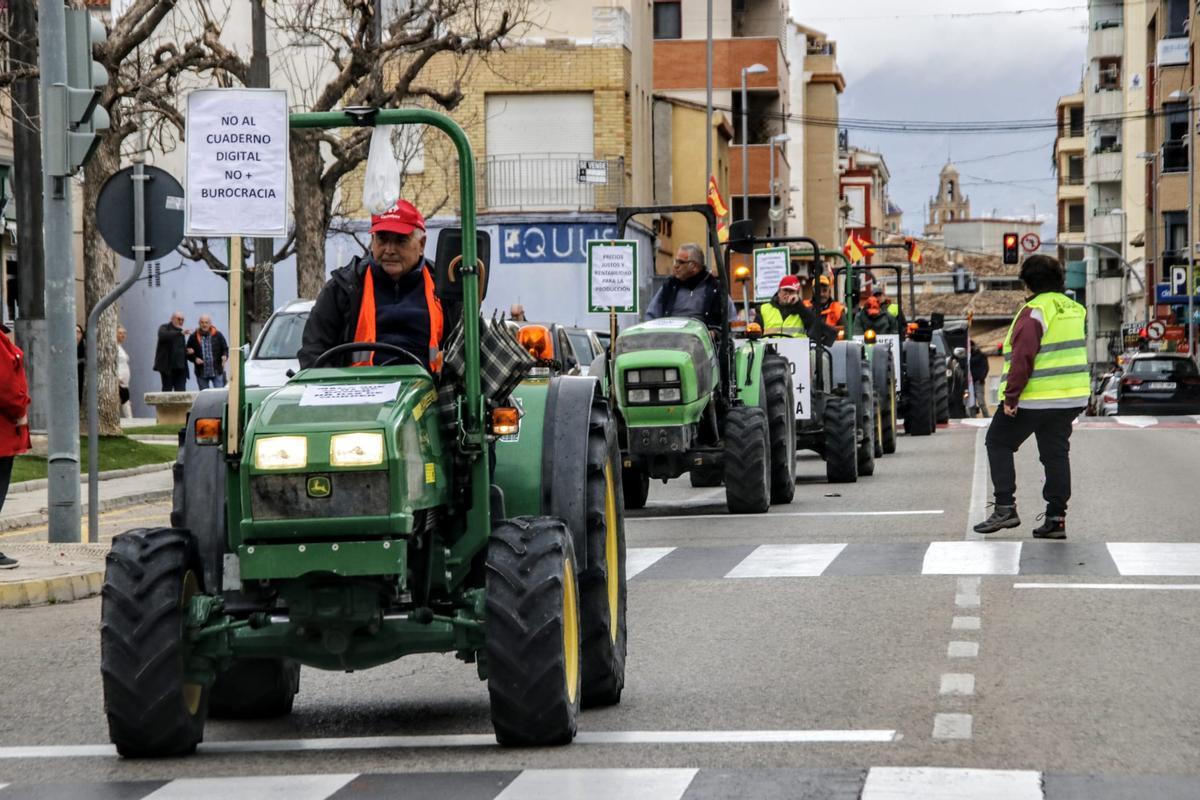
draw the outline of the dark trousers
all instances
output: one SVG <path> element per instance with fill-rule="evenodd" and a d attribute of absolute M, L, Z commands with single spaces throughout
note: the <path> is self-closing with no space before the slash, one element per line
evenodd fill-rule
<path fill-rule="evenodd" d="M 996 505 L 1015 505 L 1016 479 L 1014 461 L 1015 453 L 1031 434 L 1035 436 L 1039 454 L 1045 473 L 1045 481 L 1043 491 L 1047 516 L 1065 516 L 1071 492 L 1069 444 L 1074 419 L 1078 416 L 1080 409 L 1033 409 L 1019 408 L 1016 417 L 1009 417 L 1000 407 L 993 418 L 985 439 Z"/>
<path fill-rule="evenodd" d="M 187 368 L 166 372 L 160 372 L 163 392 L 176 391 L 186 391 L 187 377 Z"/>
<path fill-rule="evenodd" d="M 0 457 L 0 510 L 2 510 L 10 482 L 15 456 Z"/>

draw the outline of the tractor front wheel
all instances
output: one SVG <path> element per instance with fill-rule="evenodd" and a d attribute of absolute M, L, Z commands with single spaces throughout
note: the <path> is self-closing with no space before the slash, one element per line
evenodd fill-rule
<path fill-rule="evenodd" d="M 210 692 L 209 713 L 212 718 L 241 719 L 262 719 L 280 717 L 291 713 L 295 697 L 299 688 L 300 666 L 297 662 L 285 659 L 246 659 L 235 662 L 231 668 L 219 675 Z"/>
<path fill-rule="evenodd" d="M 593 403 L 589 425 L 586 498 L 587 541 L 587 567 L 579 577 L 582 635 L 582 707 L 619 704 L 624 684 L 627 637 L 626 610 L 626 549 L 621 491 L 619 451 L 615 427 L 606 403 L 601 399 Z"/>
<path fill-rule="evenodd" d="M 768 450 L 768 422 L 766 414 L 760 407 L 737 406 L 730 409 L 726 417 L 724 436 L 724 470 L 727 506 L 730 513 L 765 513 L 770 507 L 770 462 Z"/>
<path fill-rule="evenodd" d="M 766 398 L 766 411 L 768 418 L 770 470 L 770 500 L 772 504 L 786 504 L 792 502 L 795 492 L 796 459 L 794 390 L 791 382 L 788 361 L 781 356 L 768 354 L 764 359 L 762 370 L 762 385 Z"/>
<path fill-rule="evenodd" d="M 104 702 L 111 740 L 122 757 L 164 757 L 191 754 L 202 739 L 208 704 L 208 688 L 201 683 L 189 682 L 186 672 L 189 646 L 186 625 L 191 597 L 201 592 L 201 571 L 189 533 L 177 528 L 138 529 L 115 537 L 107 557 L 101 604 L 101 667 Z"/>
<path fill-rule="evenodd" d="M 861 372 L 861 415 L 858 421 L 862 430 L 862 438 L 857 450 L 858 474 L 864 476 L 869 476 L 873 475 L 875 465 L 877 428 L 876 424 L 877 410 L 870 370 L 864 365 Z"/>
<path fill-rule="evenodd" d="M 904 388 L 905 416 L 904 421 L 905 433 L 914 436 L 925 436 L 934 433 L 936 415 L 932 366 L 927 343 L 915 343 L 907 353 L 907 374 Z"/>
<path fill-rule="evenodd" d="M 492 723 L 498 743 L 505 746 L 544 746 L 570 743 L 576 734 L 581 695 L 581 643 L 579 599 L 572 534 L 562 519 L 555 517 L 516 517 L 496 524 L 490 536 L 486 561 L 486 659 Z"/>
<path fill-rule="evenodd" d="M 887 375 L 887 388 L 881 400 L 881 446 L 884 454 L 892 454 L 896 452 L 897 440 L 897 401 L 893 370 L 889 368 Z"/>
<path fill-rule="evenodd" d="M 647 502 L 649 487 L 649 476 L 647 472 L 633 465 L 622 468 L 622 485 L 625 509 L 635 510 L 644 508 Z"/>
<path fill-rule="evenodd" d="M 833 396 L 826 399 L 823 422 L 824 434 L 824 454 L 828 481 L 834 483 L 856 482 L 858 475 L 858 460 L 856 436 L 856 405 L 849 397 Z"/>
<path fill-rule="evenodd" d="M 949 385 L 949 379 L 946 374 L 947 366 L 947 357 L 938 353 L 934 358 L 933 368 L 935 411 L 935 423 L 942 424 L 949 422 L 950 416 Z"/>

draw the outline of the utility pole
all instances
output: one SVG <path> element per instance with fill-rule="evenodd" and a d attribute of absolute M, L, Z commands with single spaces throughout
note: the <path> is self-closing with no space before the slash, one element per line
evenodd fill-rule
<path fill-rule="evenodd" d="M 253 286 L 254 330 L 249 332 L 253 337 L 261 325 L 274 309 L 273 272 L 274 240 L 270 238 L 255 238 L 253 242 L 254 265 Z M 256 88 L 270 88 L 270 69 L 266 43 L 266 24 L 264 0 L 250 0 L 252 16 L 252 53 L 249 72 L 250 86 Z M 380 14 L 379 3 L 375 2 L 375 33 L 379 36 Z M 230 342 L 231 347 L 240 347 L 242 342 Z"/>
<path fill-rule="evenodd" d="M 12 89 L 13 148 L 14 156 L 11 182 L 16 205 L 18 266 L 19 284 L 17 298 L 20 316 L 15 323 L 17 342 L 27 354 L 26 363 L 31 399 L 29 410 L 30 430 L 43 433 L 47 428 L 47 410 L 46 366 L 51 363 L 46 352 L 45 286 L 43 249 L 42 160 L 39 82 L 37 78 L 24 78 L 14 81 Z M 37 18 L 35 0 L 11 0 L 9 14 L 10 25 L 9 62 L 10 69 L 38 64 Z"/>
<path fill-rule="evenodd" d="M 79 429 L 80 417 L 74 329 L 76 322 L 75 276 L 70 176 L 49 174 L 53 170 L 43 169 L 46 324 L 50 371 L 47 376 L 48 406 L 48 509 L 50 542 L 78 542 L 80 538 L 80 496 Z M 41 108 L 48 110 L 55 87 L 67 86 L 67 63 L 66 10 L 62 0 L 39 0 L 38 18 Z M 52 127 L 42 116 L 42 151 L 47 154 L 51 147 Z"/>

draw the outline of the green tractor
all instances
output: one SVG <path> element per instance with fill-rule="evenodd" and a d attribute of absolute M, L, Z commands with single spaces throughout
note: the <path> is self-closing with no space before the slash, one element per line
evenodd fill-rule
<path fill-rule="evenodd" d="M 699 321 L 683 318 L 662 318 L 627 327 L 617 337 L 613 346 L 611 386 L 620 427 L 626 508 L 638 509 L 646 504 L 650 478 L 666 481 L 689 473 L 693 486 L 724 486 L 727 506 L 730 513 L 764 513 L 773 504 L 790 503 L 795 493 L 795 456 L 794 403 L 789 364 L 769 342 L 749 337 L 735 342 L 729 319 L 710 329 Z M 715 215 L 708 204 L 618 208 L 617 227 L 619 237 L 632 217 L 642 214 L 700 213 L 707 219 L 710 249 L 715 253 L 722 296 L 729 297 L 730 278 L 724 253 L 717 240 Z"/>
<path fill-rule="evenodd" d="M 291 127 L 317 129 L 384 124 L 424 124 L 447 132 L 457 149 L 460 170 L 461 246 L 451 260 L 439 237 L 438 286 L 456 285 L 463 321 L 446 345 L 446 367 L 437 379 L 412 355 L 390 345 L 354 343 L 334 347 L 280 388 L 244 391 L 239 378 L 229 390 L 202 391 L 191 410 L 176 463 L 172 527 L 130 531 L 115 538 L 107 562 L 101 607 L 101 672 L 110 738 L 123 757 L 164 757 L 192 753 L 202 738 L 207 717 L 264 718 L 289 714 L 299 687 L 300 666 L 349 673 L 420 653 L 453 653 L 487 682 L 492 725 L 499 744 L 521 746 L 565 744 L 574 739 L 580 707 L 618 703 L 623 690 L 626 646 L 626 561 L 617 428 L 595 378 L 548 375 L 519 382 L 521 369 L 512 368 L 502 396 L 480 358 L 493 355 L 503 328 L 482 324 L 478 313 L 487 273 L 476 239 L 474 161 L 466 136 L 452 119 L 427 110 L 351 109 L 291 116 Z M 345 352 L 370 349 L 398 358 L 400 365 L 344 368 L 321 366 Z M 231 301 L 241 298 L 240 271 L 230 281 Z M 231 314 L 233 342 L 240 340 L 238 315 Z"/>

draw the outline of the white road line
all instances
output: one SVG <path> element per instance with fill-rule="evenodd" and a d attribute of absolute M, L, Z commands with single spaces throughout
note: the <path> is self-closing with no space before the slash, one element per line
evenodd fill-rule
<path fill-rule="evenodd" d="M 1094 590 L 1139 590 L 1162 591 L 1200 591 L 1200 583 L 1194 584 L 1157 584 L 1091 583 L 1014 583 L 1013 589 L 1071 589 Z"/>
<path fill-rule="evenodd" d="M 1017 575 L 1019 569 L 1021 542 L 964 541 L 960 542 L 934 542 L 929 545 L 923 561 L 922 574 L 966 575 L 999 574 Z"/>
<path fill-rule="evenodd" d="M 958 641 L 951 641 L 948 646 L 947 657 L 952 658 L 974 658 L 978 656 L 979 646 L 978 642 Z"/>
<path fill-rule="evenodd" d="M 564 797 L 576 800 L 605 800 L 618 797 L 624 800 L 677 800 L 683 796 L 697 773 L 698 769 L 529 769 L 522 771 L 494 800 L 559 800 Z"/>
<path fill-rule="evenodd" d="M 1200 576 L 1200 543 L 1110 543 L 1106 546 L 1120 574 L 1124 576 Z"/>
<path fill-rule="evenodd" d="M 944 509 L 928 509 L 922 510 L 873 511 L 790 512 L 783 512 L 764 514 L 705 514 L 633 517 L 627 518 L 626 523 L 642 523 L 665 522 L 701 519 L 723 519 L 738 518 L 771 519 L 779 517 L 861 517 L 884 516 L 928 516 L 944 514 Z"/>
<path fill-rule="evenodd" d="M 965 539 L 969 541 L 982 539 L 983 535 L 975 532 L 972 527 L 983 520 L 986 505 L 988 478 L 988 465 L 986 454 L 985 438 L 987 432 L 986 428 L 981 428 L 977 433 L 975 441 L 975 451 L 973 475 L 969 509 L 965 532 Z"/>
<path fill-rule="evenodd" d="M 932 739 L 970 739 L 972 735 L 972 715 L 959 713 L 940 713 L 935 715 Z M 863 798 L 868 797 L 864 792 Z M 924 795 L 911 795 L 915 797 Z"/>
<path fill-rule="evenodd" d="M 1043 800 L 1044 796 L 1041 784 L 1041 773 L 1034 771 L 964 769 L 913 767 L 871 767 L 861 795 L 862 800 L 959 800 L 964 797 L 973 800 Z"/>
<path fill-rule="evenodd" d="M 576 745 L 770 743 L 783 744 L 842 743 L 885 743 L 897 741 L 897 731 L 884 729 L 834 730 L 623 731 L 592 731 L 579 733 L 575 740 Z M 198 752 L 212 754 L 341 751 L 403 749 L 499 747 L 492 733 L 480 734 L 351 737 L 236 741 L 205 741 L 198 746 Z M 116 757 L 115 747 L 105 744 L 18 746 L 0 747 L 0 760 L 91 757 Z"/>
<path fill-rule="evenodd" d="M 202 800 L 215 797 L 227 797 L 245 800 L 323 800 L 350 783 L 357 774 L 342 775 L 291 775 L 201 778 L 181 778 L 175 779 L 146 796 L 143 800 Z"/>
<path fill-rule="evenodd" d="M 946 673 L 941 675 L 939 694 L 954 696 L 974 696 L 975 675 L 967 673 Z"/>
<path fill-rule="evenodd" d="M 845 548 L 847 544 L 780 544 L 780 545 L 760 545 L 727 574 L 727 578 L 817 577 L 821 575 L 830 564 Z"/>
<path fill-rule="evenodd" d="M 952 630 L 980 630 L 981 626 L 981 618 L 977 616 L 954 616 L 952 623 Z"/>
<path fill-rule="evenodd" d="M 1130 415 L 1122 416 L 1113 416 L 1113 418 L 1118 424 L 1140 428 L 1146 428 L 1157 424 L 1158 420 L 1155 416 Z"/>
<path fill-rule="evenodd" d="M 649 547 L 647 548 L 628 548 L 626 555 L 626 581 L 631 580 L 638 574 L 651 566 L 674 550 L 674 547 Z"/>
<path fill-rule="evenodd" d="M 961 608 L 978 608 L 981 604 L 980 596 L 977 594 L 956 594 L 955 599 L 955 606 Z"/>

